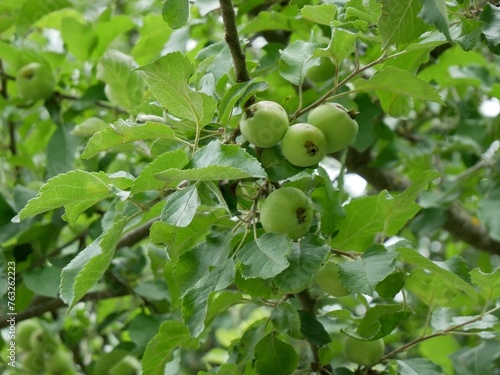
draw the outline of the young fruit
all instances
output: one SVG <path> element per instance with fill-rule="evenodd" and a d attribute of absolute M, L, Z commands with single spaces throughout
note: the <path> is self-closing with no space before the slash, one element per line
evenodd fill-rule
<path fill-rule="evenodd" d="M 18 91 L 21 97 L 32 100 L 46 99 L 54 93 L 56 84 L 56 79 L 49 66 L 38 63 L 30 63 L 19 70 L 16 77 L 16 80 Z"/>
<path fill-rule="evenodd" d="M 336 103 L 326 103 L 319 106 L 310 111 L 308 117 L 308 122 L 321 130 L 325 134 L 327 145 L 326 153 L 330 153 L 338 151 L 348 146 L 356 137 L 358 130 L 358 125 L 356 121 L 352 119 L 344 107 Z"/>
<path fill-rule="evenodd" d="M 72 355 L 70 353 L 60 349 L 57 349 L 53 356 L 51 356 L 46 365 L 46 370 L 52 375 L 61 375 L 69 373 L 73 373 L 74 370 L 72 365 L 73 361 Z"/>
<path fill-rule="evenodd" d="M 383 340 L 379 339 L 372 341 L 364 341 L 353 338 L 352 337 L 348 337 L 345 343 L 344 348 L 344 354 L 347 359 L 357 364 L 364 366 L 371 367 L 379 363 L 384 353 L 385 349 L 385 345 Z"/>
<path fill-rule="evenodd" d="M 120 361 L 114 366 L 110 370 L 109 375 L 135 375 L 140 373 L 141 366 L 139 362 L 135 357 L 127 356 Z"/>
<path fill-rule="evenodd" d="M 263 227 L 266 232 L 287 234 L 291 238 L 296 240 L 306 235 L 310 228 L 313 216 L 313 208 L 312 203 L 308 197 L 299 189 L 292 187 L 282 187 L 272 192 L 267 198 L 262 205 L 260 215 L 260 220 Z"/>
<path fill-rule="evenodd" d="M 33 352 L 27 352 L 22 361 L 24 373 L 29 375 L 34 374 L 38 374 L 45 369 L 45 362 L 43 356 L 37 353 Z"/>
<path fill-rule="evenodd" d="M 327 143 L 324 133 L 318 128 L 306 123 L 299 123 L 289 127 L 281 142 L 282 152 L 285 158 L 292 164 L 299 167 L 309 167 L 317 164 L 325 157 L 327 150 Z"/>
<path fill-rule="evenodd" d="M 319 287 L 324 291 L 330 295 L 336 297 L 341 297 L 349 295 L 350 291 L 343 286 L 339 278 L 337 264 L 345 261 L 344 257 L 336 257 L 336 256 L 329 259 L 316 273 L 315 280 Z"/>
<path fill-rule="evenodd" d="M 278 103 L 270 101 L 262 101 L 253 104 L 246 110 L 239 124 L 241 132 L 246 140 L 258 147 L 265 148 L 271 147 L 277 144 L 281 139 L 289 127 L 289 123 L 287 114 L 284 108 Z"/>
<path fill-rule="evenodd" d="M 19 323 L 17 327 L 16 336 L 16 343 L 19 348 L 27 350 L 31 349 L 30 342 L 30 338 L 33 332 L 37 330 L 41 326 L 34 320 L 27 320 Z"/>
<path fill-rule="evenodd" d="M 321 83 L 325 81 L 334 77 L 336 71 L 336 67 L 330 58 L 325 57 L 321 57 L 319 61 L 320 61 L 319 65 L 312 66 L 306 73 L 306 78 L 315 83 Z"/>
<path fill-rule="evenodd" d="M 42 355 L 52 355 L 56 351 L 57 345 L 54 339 L 47 333 L 41 328 L 39 328 L 33 332 L 30 338 L 30 346 L 33 352 Z"/>

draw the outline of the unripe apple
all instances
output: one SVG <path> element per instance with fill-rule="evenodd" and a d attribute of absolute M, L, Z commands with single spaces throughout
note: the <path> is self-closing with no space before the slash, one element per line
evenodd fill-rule
<path fill-rule="evenodd" d="M 54 354 L 54 355 L 49 358 L 46 365 L 46 370 L 52 375 L 61 375 L 69 373 L 73 373 L 74 369 L 72 365 L 73 361 L 72 355 L 68 352 L 65 351 L 60 348 L 58 348 Z"/>
<path fill-rule="evenodd" d="M 38 63 L 30 63 L 19 70 L 16 77 L 17 88 L 20 96 L 27 99 L 34 100 L 45 99 L 49 97 L 54 93 L 56 84 L 56 79 L 52 71 L 49 66 Z"/>
<path fill-rule="evenodd" d="M 340 257 L 334 256 L 327 261 L 316 273 L 315 280 L 319 287 L 324 291 L 330 295 L 336 297 L 341 297 L 349 295 L 351 292 L 343 286 L 340 280 L 338 272 L 338 268 L 337 264 L 345 261 L 346 259 L 344 257 Z"/>
<path fill-rule="evenodd" d="M 245 111 L 239 125 L 242 134 L 246 140 L 258 147 L 265 148 L 271 147 L 277 144 L 281 139 L 287 130 L 289 126 L 288 116 L 284 108 L 278 103 L 270 101 L 262 101 L 253 104 Z"/>
<path fill-rule="evenodd" d="M 45 369 L 45 361 L 42 355 L 38 353 L 32 352 L 27 352 L 22 361 L 24 373 L 29 375 L 34 374 L 38 374 Z"/>
<path fill-rule="evenodd" d="M 306 73 L 306 78 L 315 83 L 320 83 L 332 78 L 335 76 L 336 69 L 335 65 L 330 58 L 326 57 L 321 57 L 319 61 L 320 61 L 319 65 L 312 66 Z"/>
<path fill-rule="evenodd" d="M 299 123 L 289 127 L 281 142 L 282 152 L 285 158 L 292 164 L 299 167 L 309 167 L 317 164 L 325 157 L 327 150 L 327 144 L 325 136 L 320 129 L 307 123 Z"/>
<path fill-rule="evenodd" d="M 33 332 L 30 338 L 30 346 L 33 352 L 35 353 L 52 355 L 56 351 L 57 347 L 56 341 L 46 332 L 41 328 L 39 328 Z"/>
<path fill-rule="evenodd" d="M 385 345 L 383 340 L 379 339 L 372 341 L 364 341 L 360 340 L 350 337 L 348 337 L 345 343 L 344 348 L 344 354 L 347 359 L 352 362 L 364 366 L 371 367 L 379 363 L 384 353 L 385 349 Z"/>
<path fill-rule="evenodd" d="M 127 356 L 124 358 L 111 368 L 108 375 L 135 375 L 140 373 L 141 366 L 139 361 L 135 357 Z"/>
<path fill-rule="evenodd" d="M 292 239 L 296 240 L 306 235 L 310 228 L 313 216 L 313 205 L 309 198 L 299 189 L 292 187 L 283 187 L 274 191 L 267 197 L 262 205 L 260 215 L 260 219 L 262 226 L 266 232 L 287 234 Z"/>
<path fill-rule="evenodd" d="M 358 124 L 350 115 L 344 107 L 336 103 L 325 103 L 311 110 L 308 115 L 308 122 L 321 130 L 325 134 L 327 145 L 326 153 L 330 153 L 338 151 L 348 146 L 356 137 L 358 130 Z"/>
<path fill-rule="evenodd" d="M 37 321 L 33 320 L 28 320 L 20 322 L 17 326 L 16 333 L 16 343 L 19 348 L 27 350 L 31 349 L 30 342 L 30 338 L 34 331 L 41 327 L 40 326 Z"/>

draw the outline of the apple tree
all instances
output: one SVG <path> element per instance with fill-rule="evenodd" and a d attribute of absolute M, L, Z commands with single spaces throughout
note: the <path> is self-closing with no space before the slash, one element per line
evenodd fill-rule
<path fill-rule="evenodd" d="M 0 2 L 0 370 L 1 374 L 288 375 L 311 374 L 500 375 L 500 57 L 500 3 L 481 0 L 129 0 L 9 0 Z"/>

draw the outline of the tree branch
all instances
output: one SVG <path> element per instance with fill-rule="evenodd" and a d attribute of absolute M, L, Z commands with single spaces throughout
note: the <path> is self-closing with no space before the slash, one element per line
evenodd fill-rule
<path fill-rule="evenodd" d="M 495 240 L 490 237 L 487 229 L 475 220 L 472 217 L 466 210 L 462 208 L 458 202 L 453 202 L 447 209 L 447 220 L 441 227 L 456 238 L 478 249 L 483 250 L 492 254 L 500 255 L 500 241 Z M 346 163 L 348 169 L 360 175 L 371 185 L 378 190 L 402 191 L 409 187 L 411 183 L 408 179 L 391 171 L 371 166 L 369 164 L 372 160 L 369 149 L 363 153 L 361 153 L 350 147 Z"/>
<path fill-rule="evenodd" d="M 55 298 L 39 297 L 36 302 L 25 310 L 19 313 L 15 316 L 16 322 L 18 322 L 29 319 L 33 317 L 39 316 L 47 312 L 53 311 L 67 306 L 62 300 Z M 96 301 L 124 296 L 128 294 L 124 289 L 115 293 L 108 291 L 101 291 L 89 293 L 81 299 L 82 302 L 89 301 Z M 0 318 L 0 329 L 7 327 L 10 323 L 6 320 L 13 316 L 6 316 L 2 315 Z"/>
<path fill-rule="evenodd" d="M 230 50 L 234 65 L 237 82 L 246 82 L 250 80 L 249 72 L 247 71 L 245 55 L 240 43 L 238 34 L 235 14 L 233 5 L 231 0 L 221 0 L 219 1 L 225 32 L 225 40 Z"/>

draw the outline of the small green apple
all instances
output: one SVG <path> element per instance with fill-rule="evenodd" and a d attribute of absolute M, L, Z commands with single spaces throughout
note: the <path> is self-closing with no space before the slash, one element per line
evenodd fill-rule
<path fill-rule="evenodd" d="M 309 167 L 317 164 L 323 159 L 326 154 L 327 148 L 327 144 L 325 136 L 319 128 L 307 123 L 299 123 L 291 126 L 289 128 L 283 137 L 281 144 L 282 152 L 285 158 L 292 164 L 299 167 Z"/>
<path fill-rule="evenodd" d="M 37 321 L 33 320 L 28 320 L 20 322 L 17 326 L 16 333 L 16 342 L 19 348 L 27 350 L 31 349 L 30 342 L 30 338 L 34 331 L 41 327 L 40 326 Z"/>
<path fill-rule="evenodd" d="M 335 77 L 336 67 L 330 58 L 326 57 L 319 57 L 319 65 L 312 66 L 306 73 L 306 78 L 315 83 L 321 83 L 331 78 Z"/>
<path fill-rule="evenodd" d="M 22 361 L 24 373 L 29 375 L 34 374 L 38 374 L 45 369 L 45 361 L 43 355 L 33 352 L 27 352 L 24 357 Z"/>
<path fill-rule="evenodd" d="M 270 101 L 262 101 L 253 104 L 245 111 L 239 125 L 242 134 L 246 140 L 258 147 L 263 148 L 271 147 L 277 144 L 281 139 L 287 130 L 289 126 L 288 116 L 284 108 L 278 103 Z"/>
<path fill-rule="evenodd" d="M 338 151 L 348 146 L 356 137 L 358 130 L 358 124 L 350 115 L 344 107 L 336 103 L 325 103 L 311 110 L 308 115 L 308 122 L 321 130 L 325 134 L 327 145 L 326 153 L 330 153 Z"/>
<path fill-rule="evenodd" d="M 338 268 L 337 264 L 344 262 L 346 259 L 343 257 L 339 257 L 335 256 L 326 261 L 317 272 L 315 277 L 315 281 L 321 289 L 330 295 L 336 297 L 341 297 L 349 295 L 351 292 L 343 286 L 340 280 L 338 272 Z"/>
<path fill-rule="evenodd" d="M 347 359 L 352 362 L 364 366 L 371 367 L 379 363 L 384 353 L 385 349 L 385 345 L 383 339 L 379 339 L 372 341 L 364 341 L 353 338 L 352 337 L 348 337 L 345 343 L 344 348 L 344 354 Z"/>
<path fill-rule="evenodd" d="M 30 338 L 30 347 L 34 353 L 38 353 L 42 355 L 51 355 L 56 352 L 57 346 L 56 341 L 46 332 L 41 328 L 37 328 L 32 334 Z"/>
<path fill-rule="evenodd" d="M 52 375 L 61 375 L 74 372 L 72 355 L 68 352 L 65 351 L 60 348 L 58 348 L 55 353 L 51 356 L 47 362 L 46 366 L 46 370 Z"/>
<path fill-rule="evenodd" d="M 260 219 L 262 226 L 266 232 L 287 234 L 292 239 L 296 240 L 306 235 L 310 228 L 313 216 L 313 205 L 309 198 L 299 189 L 292 187 L 282 187 L 272 192 L 264 201 L 261 208 Z"/>
<path fill-rule="evenodd" d="M 30 63 L 19 70 L 16 77 L 16 80 L 18 91 L 21 97 L 32 100 L 46 99 L 54 93 L 56 84 L 56 79 L 52 71 L 49 66 L 38 63 Z"/>
<path fill-rule="evenodd" d="M 126 356 L 110 369 L 109 375 L 134 375 L 139 374 L 141 369 L 141 365 L 139 361 L 134 357 Z"/>

